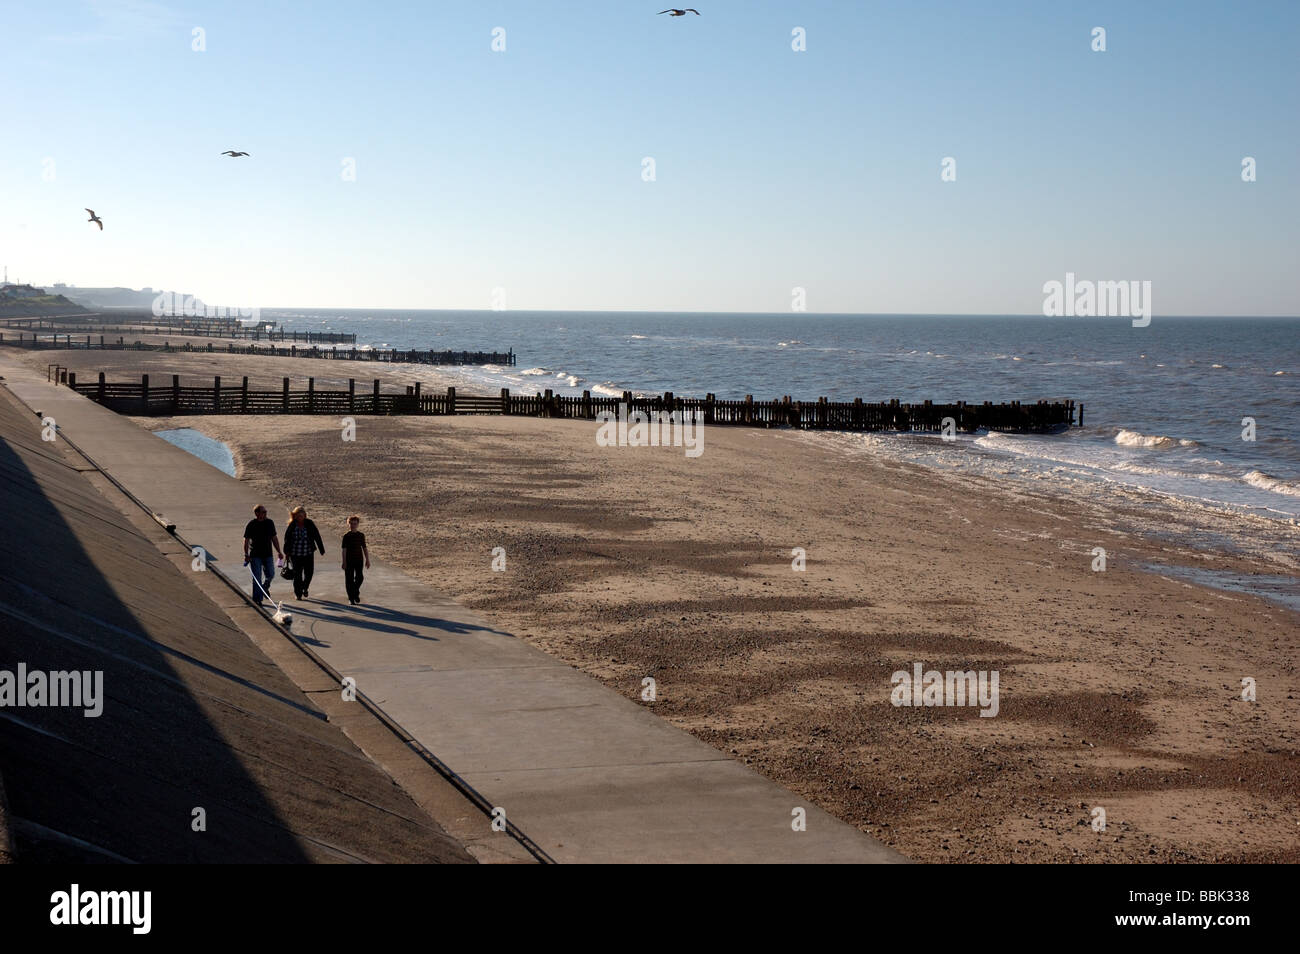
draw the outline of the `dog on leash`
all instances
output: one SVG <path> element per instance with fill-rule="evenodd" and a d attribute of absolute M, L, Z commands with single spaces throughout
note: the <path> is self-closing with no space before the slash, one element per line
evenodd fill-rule
<path fill-rule="evenodd" d="M 272 620 L 277 624 L 289 629 L 293 620 L 293 613 L 283 609 L 283 603 L 274 603 L 275 607 L 275 611 L 272 615 Z M 254 577 L 254 585 L 261 590 L 266 599 L 270 601 L 270 595 L 257 579 Z"/>

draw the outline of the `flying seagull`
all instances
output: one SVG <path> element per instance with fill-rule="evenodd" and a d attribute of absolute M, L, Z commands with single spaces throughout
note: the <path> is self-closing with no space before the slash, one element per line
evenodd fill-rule
<path fill-rule="evenodd" d="M 672 8 L 662 11 L 660 11 L 658 15 L 666 13 L 673 17 L 678 17 L 683 16 L 688 12 L 700 15 L 698 10 L 693 8 L 679 9 Z"/>
<path fill-rule="evenodd" d="M 87 221 L 97 223 L 101 232 L 103 229 L 103 225 L 102 221 L 95 213 L 92 209 L 86 208 L 85 210 L 89 213 L 90 217 Z"/>
<path fill-rule="evenodd" d="M 227 155 L 233 157 L 249 156 L 250 154 L 243 151 L 239 151 L 227 150 L 222 153 L 222 155 Z"/>

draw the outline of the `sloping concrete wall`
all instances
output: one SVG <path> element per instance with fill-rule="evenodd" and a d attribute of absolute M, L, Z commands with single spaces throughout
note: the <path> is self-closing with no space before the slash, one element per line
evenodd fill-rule
<path fill-rule="evenodd" d="M 100 495 L 57 444 L 42 441 L 39 421 L 0 388 L 0 499 L 6 528 L 0 546 L 0 671 L 76 671 L 102 674 L 102 714 L 88 718 L 83 706 L 0 706 L 0 764 L 16 861 L 250 862 L 362 861 L 375 862 L 470 862 L 473 858 L 313 706 L 307 697 L 117 509 Z M 206 830 L 195 831 L 196 809 L 202 809 Z"/>

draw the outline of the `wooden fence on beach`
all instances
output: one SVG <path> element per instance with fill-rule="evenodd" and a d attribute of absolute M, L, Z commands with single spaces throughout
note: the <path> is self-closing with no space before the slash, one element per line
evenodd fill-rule
<path fill-rule="evenodd" d="M 37 318 L 0 319 L 0 325 L 11 331 L 20 330 L 18 341 L 21 346 L 62 348 L 79 347 L 104 347 L 93 342 L 92 335 L 118 334 L 125 331 L 135 334 L 176 334 L 181 336 L 330 344 L 356 344 L 355 333 L 301 331 L 287 331 L 282 328 L 251 327 L 219 320 L 169 319 L 164 318 L 116 322 L 65 320 L 56 322 Z M 32 345 L 25 333 L 31 331 L 34 340 L 53 342 L 47 345 Z"/>
<path fill-rule="evenodd" d="M 269 414 L 500 415 L 592 420 L 605 411 L 625 420 L 630 412 L 680 414 L 682 419 L 702 424 L 854 431 L 943 431 L 949 418 L 953 429 L 970 432 L 982 429 L 1027 432 L 1049 432 L 1064 429 L 1083 422 L 1083 405 L 1072 400 L 972 404 L 963 402 L 945 404 L 885 402 L 796 401 L 787 396 L 773 401 L 720 400 L 710 393 L 702 399 L 676 397 L 670 391 L 661 396 L 592 396 L 587 390 L 580 396 L 556 395 L 550 390 L 532 395 L 513 394 L 503 388 L 498 396 L 458 395 L 454 386 L 438 393 L 422 392 L 420 385 L 408 386 L 405 393 L 382 393 L 377 379 L 369 391 L 357 389 L 355 379 L 349 379 L 347 390 L 318 390 L 312 377 L 306 389 L 293 390 L 286 376 L 279 391 L 250 390 L 246 376 L 238 386 L 223 385 L 219 376 L 211 386 L 181 387 L 179 375 L 172 375 L 169 385 L 151 384 L 148 374 L 138 382 L 109 383 L 101 371 L 96 382 L 77 382 L 75 372 L 51 364 L 50 378 L 119 413 L 138 415 L 227 414 Z"/>
<path fill-rule="evenodd" d="M 215 347 L 208 341 L 205 347 L 196 347 L 188 342 L 174 345 L 166 341 L 160 344 L 126 341 L 120 336 L 115 342 L 103 336 L 61 334 L 50 337 L 26 336 L 26 332 L 19 332 L 18 340 L 0 331 L 0 345 L 40 350 L 93 350 L 264 356 L 342 360 L 396 364 L 451 365 L 476 365 L 489 364 L 514 366 L 518 358 L 512 350 L 505 352 L 409 350 L 388 349 L 321 347 L 314 345 L 300 348 L 296 345 L 285 347 L 227 344 L 225 348 Z"/>

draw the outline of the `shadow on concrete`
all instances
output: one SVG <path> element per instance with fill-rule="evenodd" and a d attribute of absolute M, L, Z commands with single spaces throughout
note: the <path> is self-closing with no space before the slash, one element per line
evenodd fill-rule
<path fill-rule="evenodd" d="M 349 610 L 354 614 L 374 620 L 411 624 L 437 629 L 446 633 L 459 635 L 474 633 L 486 633 L 514 638 L 513 634 L 482 625 L 466 624 L 446 619 L 403 612 L 363 603 L 357 606 L 345 607 L 340 606 L 345 612 Z"/>
<path fill-rule="evenodd" d="M 425 635 L 415 630 L 387 624 L 379 621 L 358 619 L 344 613 L 324 613 L 310 609 L 308 605 L 296 602 L 285 605 L 291 608 L 296 617 L 315 619 L 359 629 L 409 636 L 413 638 L 436 641 L 436 637 Z M 336 603 L 331 605 L 342 607 Z M 313 602 L 324 603 L 318 600 Z"/>
<path fill-rule="evenodd" d="M 315 599 L 310 603 L 331 608 L 334 612 L 327 613 L 311 610 L 311 604 L 296 602 L 286 604 L 286 608 L 292 608 L 295 616 L 308 617 L 360 629 L 399 634 L 422 640 L 438 641 L 438 637 L 407 628 L 400 624 L 436 629 L 448 634 L 459 635 L 474 633 L 487 633 L 495 635 L 512 636 L 508 633 L 483 626 L 466 624 L 439 618 L 373 607 L 363 604 L 359 606 L 346 605 L 335 601 Z"/>

